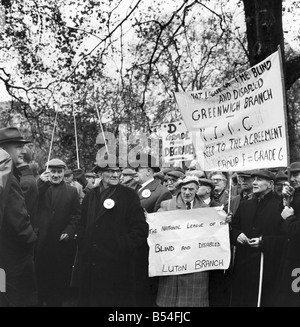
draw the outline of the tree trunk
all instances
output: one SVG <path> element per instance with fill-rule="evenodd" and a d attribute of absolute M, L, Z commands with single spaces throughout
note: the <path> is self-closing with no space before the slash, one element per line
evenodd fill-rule
<path fill-rule="evenodd" d="M 282 20 L 282 0 L 243 0 L 244 4 L 245 15 L 247 31 L 248 49 L 250 65 L 252 66 L 257 64 L 276 51 L 280 45 L 282 54 L 285 79 L 285 86 L 287 90 L 290 89 L 293 84 L 300 76 L 300 55 L 288 61 L 285 60 L 284 47 L 284 40 Z M 295 153 L 297 140 L 295 127 L 292 121 L 293 113 L 290 113 L 291 108 L 287 108 L 289 139 L 291 153 Z"/>
<path fill-rule="evenodd" d="M 282 51 L 284 49 L 282 21 L 282 0 L 244 0 L 245 16 L 247 29 L 248 49 L 250 62 L 251 66 L 255 65 L 276 51 L 280 44 Z"/>

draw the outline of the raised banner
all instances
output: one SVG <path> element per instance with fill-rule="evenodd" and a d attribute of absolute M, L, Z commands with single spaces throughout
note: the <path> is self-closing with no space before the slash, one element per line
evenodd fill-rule
<path fill-rule="evenodd" d="M 286 135 L 285 108 L 279 50 L 259 64 L 245 71 L 223 86 L 217 89 L 184 93 L 174 93 L 184 121 L 188 130 L 197 132 L 197 139 L 194 143 L 197 159 L 202 162 L 206 171 L 235 171 L 288 166 L 288 156 Z"/>
<path fill-rule="evenodd" d="M 185 125 L 183 120 L 176 122 L 163 124 L 161 127 L 163 153 L 164 163 L 170 163 L 186 161 L 194 159 L 194 154 L 192 138 L 192 133 L 188 131 Z"/>
<path fill-rule="evenodd" d="M 210 270 L 228 269 L 230 262 L 230 252 L 229 229 L 228 224 L 225 223 L 226 213 L 219 208 L 202 208 L 184 211 L 181 210 L 158 212 L 146 215 L 149 226 L 149 235 L 148 239 L 149 251 L 149 277 L 186 274 Z"/>

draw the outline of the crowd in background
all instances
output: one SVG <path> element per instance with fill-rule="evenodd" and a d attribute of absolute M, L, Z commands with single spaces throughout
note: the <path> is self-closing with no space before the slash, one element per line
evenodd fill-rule
<path fill-rule="evenodd" d="M 33 154 L 17 128 L 10 127 L 0 129 L 0 172 L 1 176 L 0 229 L 0 268 L 6 272 L 6 292 L 0 292 L 0 307 L 57 307 L 61 306 L 106 307 L 228 307 L 283 306 L 300 306 L 300 297 L 292 286 L 295 279 L 293 272 L 300 265 L 300 162 L 291 163 L 289 180 L 287 168 L 251 170 L 232 173 L 203 171 L 192 162 L 186 170 L 180 167 L 159 167 L 155 158 L 148 154 L 139 154 L 132 166 L 122 168 L 117 165 L 97 165 L 87 172 L 81 169 L 70 170 L 62 158 L 51 159 L 39 173 L 36 166 L 32 164 Z M 226 221 L 229 225 L 231 248 L 231 263 L 228 270 L 215 270 L 172 276 L 148 277 L 149 255 L 147 213 L 176 210 L 189 210 L 209 207 L 222 207 L 227 214 Z"/>

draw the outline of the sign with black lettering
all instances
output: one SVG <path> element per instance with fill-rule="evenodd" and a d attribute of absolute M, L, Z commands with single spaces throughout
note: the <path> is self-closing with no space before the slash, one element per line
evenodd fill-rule
<path fill-rule="evenodd" d="M 197 136 L 194 144 L 197 158 L 204 166 L 204 170 L 211 171 L 238 171 L 265 168 L 284 167 L 288 166 L 285 114 L 285 108 L 279 50 L 259 64 L 238 75 L 234 79 L 217 89 L 184 93 L 175 93 L 176 99 L 185 124 L 189 131 L 195 131 Z"/>
<path fill-rule="evenodd" d="M 149 225 L 149 235 L 148 239 L 149 249 L 149 277 L 186 274 L 210 270 L 228 269 L 230 262 L 230 252 L 229 229 L 228 224 L 225 222 L 226 214 L 221 208 L 201 208 L 185 211 L 179 210 L 158 212 L 147 215 L 147 221 Z"/>
<path fill-rule="evenodd" d="M 171 123 L 163 124 L 161 128 L 162 142 L 164 162 L 167 163 L 172 163 L 186 161 L 194 159 L 194 154 L 192 138 L 192 133 L 187 130 L 183 120 L 177 122 Z"/>

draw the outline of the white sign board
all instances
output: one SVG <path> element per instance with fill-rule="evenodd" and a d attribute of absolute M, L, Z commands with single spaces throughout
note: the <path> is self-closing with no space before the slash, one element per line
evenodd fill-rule
<path fill-rule="evenodd" d="M 192 138 L 192 133 L 188 131 L 185 125 L 183 120 L 176 122 L 163 124 L 161 127 L 162 142 L 163 150 L 163 157 L 165 163 L 170 163 L 186 161 L 194 159 L 194 154 Z"/>
<path fill-rule="evenodd" d="M 202 208 L 190 210 L 181 210 L 158 212 L 147 215 L 147 221 L 149 225 L 149 232 L 148 243 L 150 248 L 149 255 L 149 277 L 186 274 L 210 270 L 222 269 L 228 269 L 230 262 L 230 250 L 229 231 L 228 224 L 225 222 L 226 214 L 223 210 L 215 208 Z"/>
<path fill-rule="evenodd" d="M 185 93 L 175 93 L 176 99 L 184 121 L 188 130 L 197 132 L 197 138 L 195 146 L 197 159 L 203 163 L 205 171 L 237 171 L 267 168 L 284 167 L 288 165 L 284 98 L 283 94 L 282 77 L 279 52 L 278 51 L 262 62 L 239 75 L 233 80 L 218 89 Z"/>

